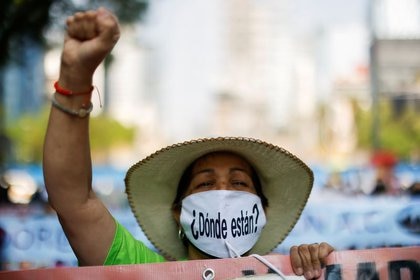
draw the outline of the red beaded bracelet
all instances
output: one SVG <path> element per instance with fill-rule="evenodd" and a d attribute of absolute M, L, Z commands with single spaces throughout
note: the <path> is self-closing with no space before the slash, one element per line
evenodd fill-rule
<path fill-rule="evenodd" d="M 58 85 L 58 81 L 57 80 L 54 84 L 54 87 L 57 93 L 68 96 L 73 95 L 82 95 L 91 94 L 94 88 L 95 87 L 91 86 L 90 90 L 86 92 L 81 92 L 77 93 L 70 90 L 66 89 L 63 88 Z"/>

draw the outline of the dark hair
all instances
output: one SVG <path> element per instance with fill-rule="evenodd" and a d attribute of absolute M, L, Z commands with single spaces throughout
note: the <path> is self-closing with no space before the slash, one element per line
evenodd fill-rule
<path fill-rule="evenodd" d="M 178 184 L 176 196 L 172 204 L 172 209 L 174 210 L 179 209 L 180 211 L 181 206 L 181 202 L 184 197 L 190 183 L 191 184 L 193 167 L 197 161 L 208 154 L 207 154 L 192 162 L 184 171 L 182 175 Z M 268 200 L 263 192 L 261 183 L 258 175 L 255 169 L 252 165 L 248 163 L 251 168 L 251 178 L 255 189 L 257 194 L 260 198 L 262 204 L 264 208 L 268 207 Z"/>

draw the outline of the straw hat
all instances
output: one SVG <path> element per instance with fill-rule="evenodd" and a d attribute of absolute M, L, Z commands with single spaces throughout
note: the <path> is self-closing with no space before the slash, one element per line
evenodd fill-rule
<path fill-rule="evenodd" d="M 141 228 L 152 243 L 166 258 L 176 260 L 188 258 L 187 250 L 178 236 L 178 227 L 172 215 L 171 207 L 177 191 L 178 183 L 185 169 L 198 158 L 210 152 L 223 151 L 229 151 L 240 155 L 248 161 L 255 169 L 259 176 L 263 191 L 269 202 L 269 206 L 266 211 L 267 222 L 259 239 L 250 252 L 263 255 L 268 253 L 278 246 L 292 229 L 300 216 L 309 196 L 313 183 L 313 174 L 309 167 L 298 158 L 289 152 L 279 147 L 256 139 L 233 137 L 221 137 L 195 140 L 172 145 L 156 152 L 132 166 L 127 172 L 125 180 L 129 204 Z"/>

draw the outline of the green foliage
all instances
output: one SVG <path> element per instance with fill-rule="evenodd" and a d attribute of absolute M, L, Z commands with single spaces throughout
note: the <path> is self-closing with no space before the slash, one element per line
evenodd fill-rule
<path fill-rule="evenodd" d="M 407 106 L 405 110 L 398 116 L 395 113 L 389 100 L 382 100 L 379 105 L 379 134 L 380 148 L 390 150 L 394 152 L 403 159 L 407 159 L 413 151 L 420 149 L 420 114 L 414 110 L 415 108 Z M 365 110 L 358 106 L 355 106 L 357 131 L 358 133 L 358 141 L 359 147 L 372 149 L 372 110 Z"/>
<path fill-rule="evenodd" d="M 116 120 L 111 118 L 104 115 L 100 115 L 91 119 L 90 127 L 90 131 L 91 147 L 93 152 L 100 152 L 108 150 L 113 147 L 120 145 L 127 145 L 132 143 L 134 139 L 135 133 L 134 128 L 124 126 Z"/>
<path fill-rule="evenodd" d="M 37 115 L 23 116 L 5 131 L 4 116 L 4 94 L 2 69 L 11 61 L 19 63 L 21 58 L 21 50 L 29 44 L 36 43 L 41 43 L 45 45 L 46 41 L 44 34 L 47 28 L 57 27 L 60 32 L 64 29 L 65 18 L 77 11 L 95 9 L 101 6 L 106 7 L 115 13 L 122 24 L 128 24 L 142 19 L 148 5 L 148 0 L 88 0 L 84 1 L 62 0 L 0 0 L 0 141 L 5 134 L 14 142 L 14 148 L 16 160 L 22 162 L 37 162 L 41 160 L 43 140 L 47 121 L 47 111 L 43 111 Z M 92 119 L 94 130 L 91 134 L 93 149 L 106 149 L 117 143 L 132 141 L 134 133 L 132 129 L 126 128 L 112 120 L 102 117 L 98 120 Z M 3 151 L 0 155 L 0 168 L 4 160 Z M 96 125 L 101 132 L 96 136 Z"/>
<path fill-rule="evenodd" d="M 148 0 L 126 0 L 122 1 L 116 0 L 90 0 L 84 1 L 62 0 L 0 0 L 0 66 L 5 64 L 12 55 L 19 53 L 19 48 L 22 48 L 20 41 L 24 38 L 29 38 L 37 42 L 44 42 L 44 31 L 52 25 L 63 26 L 66 17 L 77 11 L 84 10 L 95 9 L 101 6 L 106 7 L 115 13 L 121 23 L 126 24 L 141 20 L 147 9 L 148 4 Z M 20 57 L 17 54 L 16 58 Z"/>
<path fill-rule="evenodd" d="M 6 127 L 6 133 L 13 144 L 13 154 L 16 161 L 20 163 L 41 162 L 42 159 L 44 135 L 47 127 L 47 119 L 49 111 L 46 108 L 39 113 L 35 115 L 30 114 L 24 115 L 11 124 L 10 126 Z"/>
<path fill-rule="evenodd" d="M 358 146 L 362 148 L 372 148 L 372 112 L 371 110 L 360 107 L 360 105 L 356 103 L 354 103 L 355 118 L 356 124 L 357 134 Z"/>
<path fill-rule="evenodd" d="M 35 115 L 33 114 L 24 115 L 6 129 L 6 133 L 10 138 L 13 144 L 13 149 L 15 160 L 19 163 L 38 163 L 42 161 L 43 147 L 44 138 L 48 122 L 49 108 L 46 107 L 39 113 Z M 133 141 L 135 133 L 135 129 L 130 127 L 125 126 L 113 119 L 102 115 L 100 116 L 91 118 L 90 133 L 92 152 L 103 153 L 119 145 L 131 145 Z"/>

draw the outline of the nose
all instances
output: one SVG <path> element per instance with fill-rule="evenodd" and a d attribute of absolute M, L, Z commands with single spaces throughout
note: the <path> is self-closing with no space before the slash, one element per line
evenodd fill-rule
<path fill-rule="evenodd" d="M 219 179 L 215 187 L 216 190 L 232 190 L 232 186 L 230 185 L 228 180 L 226 179 Z"/>

